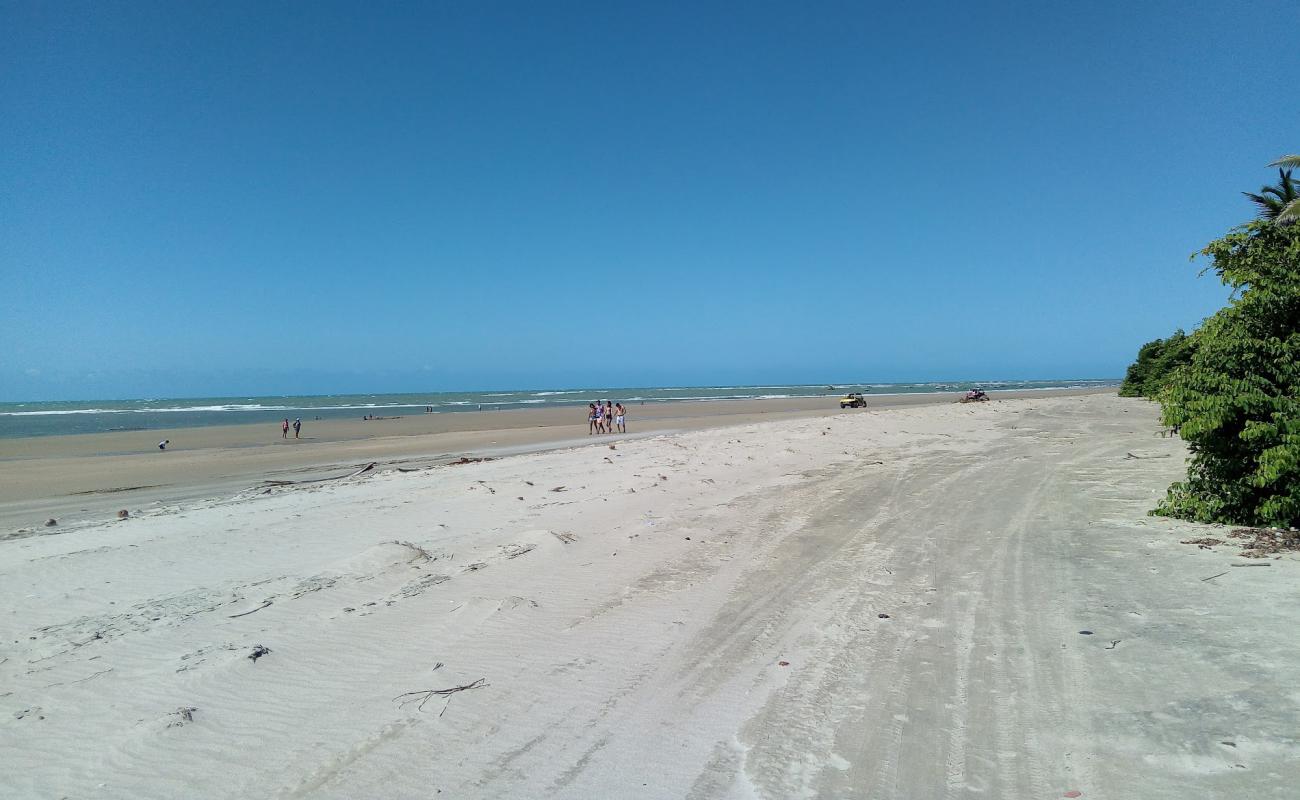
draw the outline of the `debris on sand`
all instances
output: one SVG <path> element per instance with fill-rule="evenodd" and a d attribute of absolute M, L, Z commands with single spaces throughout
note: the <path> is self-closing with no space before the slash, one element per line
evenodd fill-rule
<path fill-rule="evenodd" d="M 509 544 L 501 547 L 502 553 L 507 559 L 512 559 L 531 552 L 537 545 L 530 543 L 528 544 Z"/>
<path fill-rule="evenodd" d="M 410 541 L 396 540 L 392 540 L 383 544 L 392 544 L 408 548 L 414 553 L 412 560 L 421 559 L 428 561 L 436 560 L 436 557 L 427 549 Z"/>
<path fill-rule="evenodd" d="M 563 484 L 552 488 L 548 491 L 553 492 L 562 492 L 566 490 L 566 488 Z"/>
<path fill-rule="evenodd" d="M 49 518 L 44 522 L 45 527 L 52 527 L 57 526 L 58 522 L 55 518 Z"/>
<path fill-rule="evenodd" d="M 438 717 L 442 716 L 450 702 L 451 696 L 458 692 L 481 688 L 488 686 L 485 678 L 481 678 L 471 683 L 443 689 L 431 689 L 414 691 L 401 694 L 393 699 L 400 707 L 412 702 L 419 701 L 418 710 L 422 710 L 427 701 L 435 696 L 447 697 L 447 703 Z"/>
<path fill-rule="evenodd" d="M 271 650 L 263 645 L 258 644 L 254 646 L 252 651 L 247 657 L 255 663 L 258 659 L 271 653 Z"/>
<path fill-rule="evenodd" d="M 1237 539 L 1243 548 L 1239 555 L 1248 558 L 1262 558 L 1286 552 L 1300 551 L 1300 531 L 1258 528 L 1236 528 L 1226 535 L 1231 539 Z"/>
<path fill-rule="evenodd" d="M 125 509 L 117 511 L 117 519 L 127 519 L 129 516 L 129 511 Z"/>
<path fill-rule="evenodd" d="M 233 615 L 229 615 L 228 618 L 236 618 L 249 615 L 272 605 L 272 600 L 268 599 L 263 601 L 261 605 L 248 611 L 243 612 Z"/>
<path fill-rule="evenodd" d="M 448 462 L 450 466 L 485 462 L 495 460 L 490 457 L 462 457 L 456 461 Z"/>
<path fill-rule="evenodd" d="M 1200 549 L 1210 549 L 1214 546 L 1224 544 L 1223 540 L 1211 537 L 1201 537 L 1196 539 L 1180 540 L 1181 544 L 1197 545 Z"/>
<path fill-rule="evenodd" d="M 169 723 L 167 727 L 179 727 L 194 721 L 194 713 L 198 711 L 198 707 L 179 707 L 169 715 L 177 718 Z"/>

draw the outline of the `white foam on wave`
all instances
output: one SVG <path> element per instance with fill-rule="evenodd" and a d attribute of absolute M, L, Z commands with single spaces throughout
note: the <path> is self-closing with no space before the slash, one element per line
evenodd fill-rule
<path fill-rule="evenodd" d="M 119 409 L 92 408 L 88 409 L 51 409 L 31 411 L 20 411 L 0 412 L 0 416 L 31 416 L 93 414 L 122 414 L 224 412 L 301 411 L 368 409 L 385 408 L 411 408 L 424 407 L 411 404 L 372 404 L 316 406 L 290 406 L 250 404 L 150 407 Z"/>
<path fill-rule="evenodd" d="M 74 409 L 70 410 L 53 410 L 31 411 L 0 412 L 0 416 L 31 416 L 54 415 L 91 414 L 125 413 L 129 409 Z"/>

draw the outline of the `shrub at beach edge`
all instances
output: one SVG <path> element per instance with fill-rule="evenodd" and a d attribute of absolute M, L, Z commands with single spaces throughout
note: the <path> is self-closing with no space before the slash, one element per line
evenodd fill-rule
<path fill-rule="evenodd" d="M 1211 257 L 1216 274 L 1235 291 L 1232 299 L 1188 338 L 1194 344 L 1188 364 L 1177 367 L 1158 395 L 1165 424 L 1178 427 L 1191 452 L 1187 480 L 1173 484 L 1166 497 L 1152 513 L 1197 521 L 1284 527 L 1300 525 L 1300 226 L 1275 219 L 1250 223 L 1209 244 L 1200 254 Z"/>
<path fill-rule="evenodd" d="M 1167 339 L 1157 339 L 1145 344 L 1140 348 L 1136 361 L 1129 367 L 1118 392 L 1121 397 L 1143 397 L 1154 400 L 1172 378 L 1178 368 L 1189 363 L 1194 350 L 1195 338 L 1186 334 L 1180 329 Z"/>

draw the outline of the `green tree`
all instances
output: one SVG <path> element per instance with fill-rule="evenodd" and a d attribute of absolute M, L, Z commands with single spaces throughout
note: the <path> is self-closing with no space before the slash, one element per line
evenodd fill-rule
<path fill-rule="evenodd" d="M 1119 390 L 1119 396 L 1156 398 L 1173 377 L 1176 369 L 1190 363 L 1196 340 L 1179 329 L 1167 339 L 1157 339 L 1143 345 L 1138 352 L 1137 359 L 1129 368 Z"/>
<path fill-rule="evenodd" d="M 1203 249 L 1221 280 L 1235 291 L 1227 306 L 1208 319 L 1194 335 L 1195 347 L 1188 364 L 1177 369 L 1160 397 L 1165 424 L 1179 426 L 1191 452 L 1187 480 L 1174 484 L 1154 513 L 1206 522 L 1283 526 L 1300 525 L 1300 226 L 1260 220 L 1239 228 Z"/>

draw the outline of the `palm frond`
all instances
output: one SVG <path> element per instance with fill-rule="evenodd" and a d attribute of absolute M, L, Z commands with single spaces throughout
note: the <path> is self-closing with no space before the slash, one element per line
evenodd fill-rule
<path fill-rule="evenodd" d="M 1266 195 L 1247 192 L 1241 193 L 1257 206 L 1258 212 L 1258 216 L 1263 219 L 1274 219 L 1284 206 L 1278 199 Z M 1271 187 L 1265 187 L 1260 191 L 1267 193 L 1271 191 Z"/>
<path fill-rule="evenodd" d="M 1286 168 L 1300 168 L 1300 155 L 1287 155 L 1268 165 L 1271 166 Z"/>
<path fill-rule="evenodd" d="M 1242 192 L 1246 197 L 1257 206 L 1259 218 L 1269 220 L 1276 220 L 1288 208 L 1300 209 L 1300 191 L 1292 177 L 1292 170 L 1280 168 L 1278 185 L 1261 187 L 1258 193 Z"/>
<path fill-rule="evenodd" d="M 1292 178 L 1292 170 L 1288 169 L 1279 169 L 1280 176 L 1279 187 L 1282 190 L 1278 193 L 1280 198 L 1285 202 L 1290 202 L 1300 196 L 1297 190 L 1296 182 Z"/>
<path fill-rule="evenodd" d="M 1289 224 L 1297 222 L 1300 218 L 1300 199 L 1293 199 L 1283 207 L 1275 217 L 1276 221 L 1283 224 Z"/>

